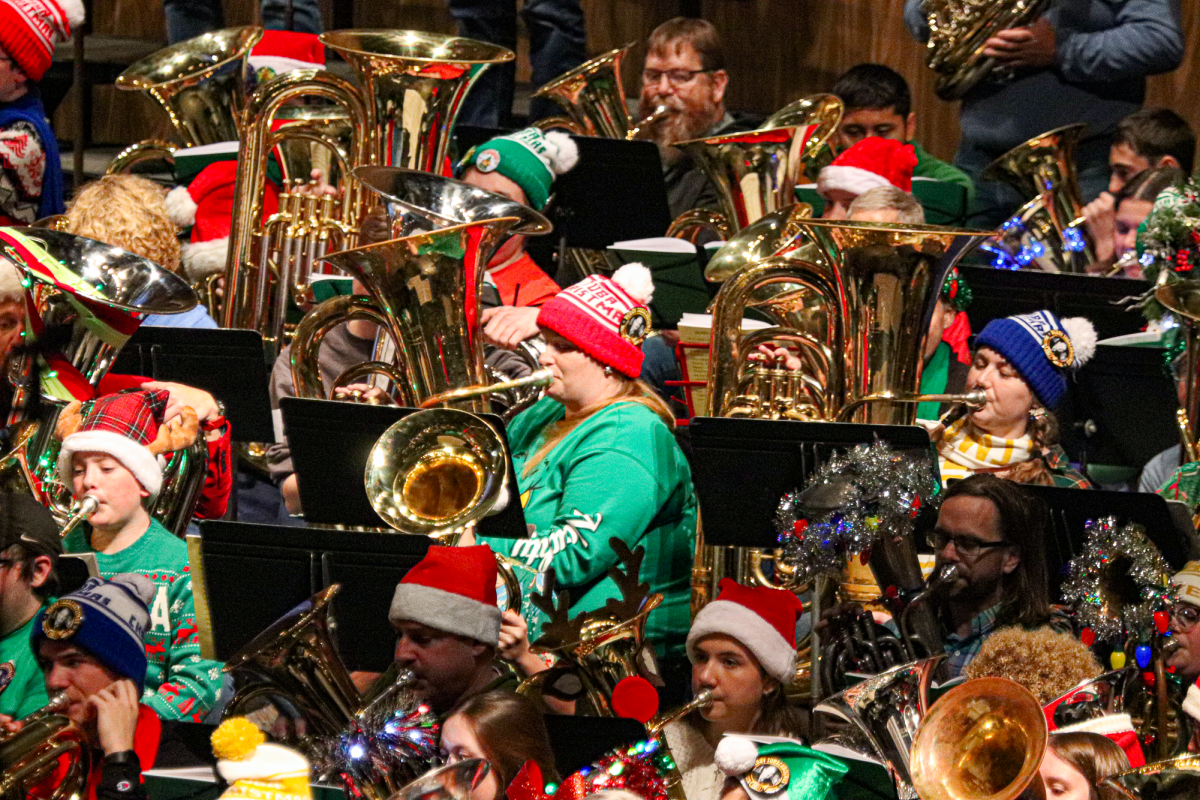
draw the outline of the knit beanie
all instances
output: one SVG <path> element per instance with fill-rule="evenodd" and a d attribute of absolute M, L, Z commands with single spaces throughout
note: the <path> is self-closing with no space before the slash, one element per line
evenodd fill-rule
<path fill-rule="evenodd" d="M 85 11 L 81 0 L 0 0 L 0 49 L 14 60 L 32 82 L 40 81 L 50 65 L 56 44 L 70 40 L 72 28 L 81 25 L 85 19 Z"/>
<path fill-rule="evenodd" d="M 1186 563 L 1183 569 L 1174 575 L 1171 582 L 1176 589 L 1176 599 L 1181 602 L 1189 603 L 1200 607 L 1200 560 L 1194 560 Z"/>
<path fill-rule="evenodd" d="M 599 275 L 592 275 L 562 291 L 542 306 L 537 318 L 537 324 L 564 337 L 596 360 L 632 379 L 640 377 L 643 355 L 640 346 L 650 329 L 651 317 L 647 306 L 653 297 L 654 285 L 649 268 L 635 262 L 619 267 L 610 279 Z"/>
<path fill-rule="evenodd" d="M 518 184 L 526 195 L 528 205 L 536 210 L 543 209 L 549 197 L 552 184 L 556 177 L 572 169 L 578 161 L 578 147 L 569 135 L 560 131 L 543 132 L 531 126 L 515 133 L 491 139 L 467 155 L 467 165 L 485 173 L 496 172 Z"/>
<path fill-rule="evenodd" d="M 1000 354 L 1012 364 L 1044 406 L 1052 410 L 1064 399 L 1067 388 L 1067 372 L 1079 369 L 1094 355 L 1098 336 L 1091 322 L 1083 317 L 1060 319 L 1047 309 L 1034 313 L 993 320 L 976 336 L 975 347 L 987 347 Z"/>
<path fill-rule="evenodd" d="M 266 742 L 264 734 L 252 723 L 244 717 L 233 717 L 223 721 L 211 735 L 213 753 L 217 758 L 217 771 L 223 779 L 232 785 L 220 796 L 221 800 L 264 800 L 311 800 L 310 763 L 301 754 L 287 747 Z"/>
<path fill-rule="evenodd" d="M 258 82 L 262 83 L 278 75 L 301 69 L 324 69 L 326 63 L 324 46 L 318 35 L 314 34 L 283 30 L 265 30 L 259 42 L 253 46 L 248 58 L 251 69 L 255 72 Z"/>
<path fill-rule="evenodd" d="M 405 575 L 396 588 L 389 612 L 389 620 L 393 623 L 404 621 L 416 622 L 438 630 L 467 637 L 494 647 L 498 645 L 502 613 L 497 605 L 496 586 L 498 571 L 494 553 L 486 544 L 469 547 L 430 546 L 426 556 Z"/>
<path fill-rule="evenodd" d="M 790 740 L 756 741 L 754 736 L 728 734 L 719 742 L 714 755 L 714 763 L 724 774 L 737 778 L 751 800 L 822 800 L 835 796 L 832 789 L 848 771 L 847 765 L 834 757 L 806 747 L 798 741 Z"/>
<path fill-rule="evenodd" d="M 162 469 L 157 458 L 147 446 L 157 438 L 170 394 L 164 390 L 147 391 L 135 390 L 101 396 L 91 404 L 77 429 L 64 437 L 58 460 L 59 478 L 69 487 L 72 475 L 72 455 L 78 452 L 102 452 L 112 456 L 128 469 L 152 498 L 156 497 L 162 486 Z"/>
<path fill-rule="evenodd" d="M 121 573 L 108 580 L 92 577 L 79 590 L 64 596 L 37 613 L 31 635 L 32 648 L 36 654 L 41 640 L 67 641 L 82 648 L 111 670 L 134 681 L 141 690 L 147 670 L 147 659 L 143 637 L 150 621 L 148 608 L 154 596 L 154 589 L 149 579 L 140 574 Z"/>
<path fill-rule="evenodd" d="M 820 171 L 817 182 L 818 192 L 823 196 L 830 190 L 843 190 L 856 196 L 878 187 L 890 185 L 911 193 L 913 169 L 918 165 L 914 147 L 910 144 L 880 137 L 868 137 L 861 140 L 837 156 L 832 163 Z"/>
<path fill-rule="evenodd" d="M 748 587 L 726 577 L 719 582 L 719 595 L 696 615 L 686 640 L 687 655 L 694 663 L 698 657 L 698 643 L 705 635 L 720 634 L 733 638 L 752 652 L 766 672 L 784 684 L 791 683 L 795 673 L 797 619 L 803 612 L 802 603 L 792 592 L 764 587 Z"/>

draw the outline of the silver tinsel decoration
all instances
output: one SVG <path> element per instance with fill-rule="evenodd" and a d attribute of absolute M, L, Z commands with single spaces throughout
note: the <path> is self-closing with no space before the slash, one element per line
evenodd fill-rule
<path fill-rule="evenodd" d="M 1153 633 L 1155 612 L 1165 610 L 1172 597 L 1170 583 L 1171 569 L 1140 526 L 1132 524 L 1119 525 L 1114 516 L 1088 522 L 1084 553 L 1071 560 L 1069 576 L 1062 588 L 1064 603 L 1072 606 L 1080 625 L 1093 631 L 1096 639 L 1116 644 L 1130 635 L 1144 641 Z"/>
<path fill-rule="evenodd" d="M 932 468 L 932 458 L 898 453 L 885 443 L 877 442 L 837 453 L 814 473 L 804 489 L 788 491 L 781 499 L 774 518 L 785 565 L 796 570 L 800 581 L 840 571 L 848 554 L 867 554 L 882 533 L 896 538 L 912 535 L 916 518 L 922 507 L 935 500 L 941 491 Z"/>

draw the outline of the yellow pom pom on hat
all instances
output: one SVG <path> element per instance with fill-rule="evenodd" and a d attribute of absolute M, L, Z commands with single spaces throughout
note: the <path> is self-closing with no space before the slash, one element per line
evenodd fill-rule
<path fill-rule="evenodd" d="M 220 796 L 225 800 L 313 800 L 309 782 L 310 764 L 304 757 L 292 749 L 279 745 L 266 743 L 265 737 L 258 728 L 244 718 L 235 718 L 224 721 L 214 732 L 212 738 L 214 753 L 218 757 L 217 772 L 232 785 Z"/>

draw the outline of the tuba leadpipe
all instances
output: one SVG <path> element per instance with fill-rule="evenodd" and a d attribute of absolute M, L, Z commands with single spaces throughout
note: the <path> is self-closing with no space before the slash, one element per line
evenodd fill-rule
<path fill-rule="evenodd" d="M 60 538 L 65 539 L 68 534 L 85 521 L 98 509 L 99 503 L 97 499 L 91 495 L 87 495 L 77 504 L 72 509 L 71 516 L 61 528 L 59 532 Z"/>

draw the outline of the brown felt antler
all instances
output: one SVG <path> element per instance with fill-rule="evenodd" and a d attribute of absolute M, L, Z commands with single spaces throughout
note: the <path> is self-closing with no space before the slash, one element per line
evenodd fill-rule
<path fill-rule="evenodd" d="M 199 432 L 199 424 L 196 412 L 190 407 L 184 406 L 179 416 L 160 426 L 156 438 L 147 447 L 154 456 L 183 449 L 195 442 Z"/>
<path fill-rule="evenodd" d="M 71 401 L 63 410 L 60 414 L 55 429 L 56 437 L 61 440 L 74 433 L 78 430 L 83 421 L 83 417 L 80 411 L 82 405 L 80 401 Z"/>

